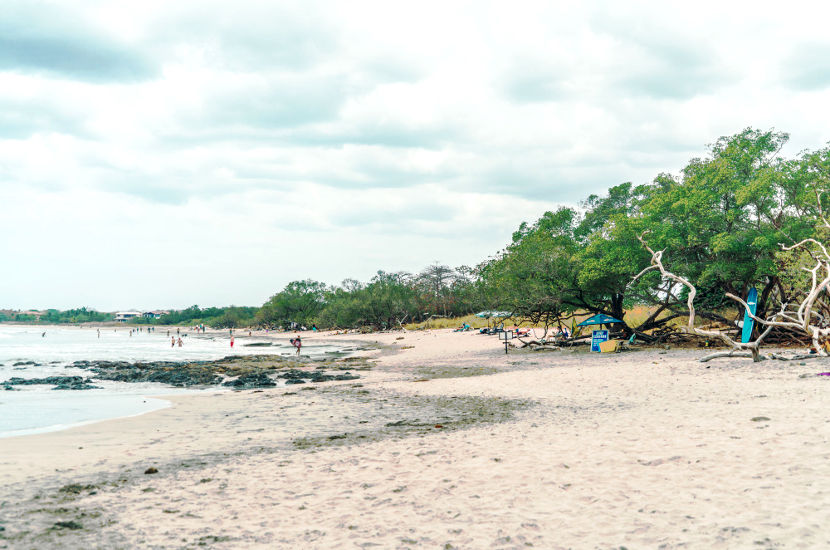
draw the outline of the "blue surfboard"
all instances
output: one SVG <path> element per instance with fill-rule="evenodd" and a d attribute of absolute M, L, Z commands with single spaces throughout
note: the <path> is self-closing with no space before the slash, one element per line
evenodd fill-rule
<path fill-rule="evenodd" d="M 743 326 L 741 338 L 741 343 L 746 343 L 750 342 L 754 324 L 754 320 L 749 315 L 745 308 L 744 313 Z M 749 291 L 746 301 L 750 311 L 754 316 L 756 312 L 758 294 L 756 288 L 752 287 Z"/>

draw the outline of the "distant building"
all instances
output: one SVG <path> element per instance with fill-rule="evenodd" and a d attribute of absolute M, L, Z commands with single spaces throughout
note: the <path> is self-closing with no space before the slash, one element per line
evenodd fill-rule
<path fill-rule="evenodd" d="M 118 322 L 125 322 L 130 319 L 142 316 L 142 312 L 136 311 L 125 311 L 123 312 L 116 312 L 114 320 Z"/>
<path fill-rule="evenodd" d="M 167 314 L 170 312 L 167 310 L 157 310 L 153 311 L 149 311 L 142 314 L 144 318 L 151 319 L 158 319 L 162 316 Z"/>

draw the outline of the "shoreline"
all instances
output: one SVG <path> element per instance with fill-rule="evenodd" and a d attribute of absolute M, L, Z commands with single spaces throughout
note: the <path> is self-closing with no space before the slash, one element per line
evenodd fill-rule
<path fill-rule="evenodd" d="M 246 334 L 238 339 L 238 349 L 222 349 L 220 358 L 175 357 L 141 361 L 96 359 L 79 361 L 75 352 L 62 362 L 42 358 L 34 348 L 29 356 L 23 351 L 14 353 L 0 372 L 0 393 L 4 418 L 0 425 L 0 439 L 59 431 L 86 424 L 151 412 L 164 406 L 150 399 L 188 389 L 195 391 L 221 391 L 304 382 L 319 382 L 337 378 L 354 377 L 348 369 L 364 368 L 364 361 L 350 362 L 347 358 L 355 352 L 340 349 L 367 348 L 366 342 L 339 340 L 333 343 L 325 338 L 308 338 L 302 357 L 286 356 L 281 338 Z M 95 330 L 60 327 L 61 337 L 54 342 L 72 341 L 74 330 L 85 331 L 95 342 Z M 42 328 L 26 325 L 18 328 L 39 334 Z M 215 335 L 191 334 L 192 339 L 215 339 Z M 249 350 L 244 346 L 248 341 L 261 344 Z M 151 340 L 140 345 L 155 347 Z M 191 350 L 201 349 L 205 344 L 200 344 Z M 276 347 L 262 346 L 274 342 Z M 205 351 L 215 357 L 216 351 Z M 25 390 L 9 393 L 3 390 Z M 119 353 L 117 343 L 113 352 Z"/>
<path fill-rule="evenodd" d="M 152 408 L 133 414 L 129 414 L 113 417 L 109 417 L 79 422 L 66 425 L 61 424 L 29 429 L 24 429 L 6 432 L 0 432 L 0 440 L 4 440 L 12 438 L 45 434 L 67 430 L 102 422 L 113 420 L 118 420 L 141 416 L 174 406 L 168 397 L 162 397 L 151 395 L 143 395 L 143 399 L 150 399 L 158 401 L 162 403 L 160 406 Z"/>
<path fill-rule="evenodd" d="M 377 362 L 361 379 L 310 386 L 171 397 L 174 406 L 137 417 L 106 421 L 59 432 L 5 439 L 0 471 L 0 502 L 5 501 L 0 546 L 216 547 L 328 548 L 373 545 L 384 547 L 593 547 L 821 547 L 830 543 L 822 525 L 830 481 L 822 473 L 829 457 L 830 417 L 826 407 L 826 381 L 813 375 L 828 368 L 820 361 L 790 364 L 732 359 L 701 365 L 698 350 L 648 350 L 602 355 L 579 351 L 505 352 L 499 342 L 486 336 L 442 331 L 371 334 L 359 339 L 378 341 L 382 349 L 360 352 Z"/>

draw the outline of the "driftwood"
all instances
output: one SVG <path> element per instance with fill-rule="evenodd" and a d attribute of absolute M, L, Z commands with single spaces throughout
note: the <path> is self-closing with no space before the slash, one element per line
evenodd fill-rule
<path fill-rule="evenodd" d="M 791 361 L 811 359 L 823 357 L 817 353 L 809 354 L 799 354 L 791 356 L 782 355 L 774 353 L 770 353 L 768 357 L 771 359 L 785 361 Z"/>
<path fill-rule="evenodd" d="M 782 329 L 790 334 L 803 334 L 811 341 L 815 353 L 790 356 L 770 354 L 769 358 L 783 361 L 809 359 L 829 356 L 825 346 L 830 338 L 830 305 L 822 299 L 830 288 L 830 254 L 824 243 L 814 238 L 808 238 L 789 246 L 781 244 L 782 251 L 805 250 L 816 263 L 812 268 L 801 268 L 810 275 L 810 287 L 797 307 L 790 308 L 788 302 L 783 299 L 783 290 L 779 291 L 780 310 L 763 318 L 751 312 L 747 303 L 741 298 L 731 293 L 724 294 L 741 305 L 749 318 L 758 323 L 759 329 L 764 328 L 760 335 L 752 342 L 745 343 L 737 342 L 722 330 L 708 330 L 694 326 L 695 318 L 694 299 L 697 291 L 690 281 L 666 270 L 662 262 L 663 251 L 655 251 L 651 249 L 641 235 L 637 238 L 651 254 L 651 265 L 643 270 L 633 278 L 632 283 L 649 271 L 658 270 L 663 277 L 685 286 L 689 290 L 687 302 L 689 313 L 688 325 L 680 328 L 681 332 L 691 335 L 718 339 L 731 349 L 706 355 L 700 361 L 706 361 L 719 357 L 751 357 L 755 362 L 766 358 L 760 354 L 760 346 L 774 328 Z M 830 224 L 821 207 L 821 193 L 816 192 L 818 228 L 830 231 Z"/>
<path fill-rule="evenodd" d="M 731 350 L 722 352 L 715 352 L 700 359 L 700 361 L 705 362 L 718 357 L 751 357 L 755 362 L 767 359 L 759 353 L 761 344 L 771 331 L 774 326 L 769 326 L 752 342 L 744 343 L 733 340 L 726 332 L 718 330 L 706 330 L 694 326 L 696 314 L 694 302 L 697 291 L 694 285 L 687 279 L 666 270 L 662 262 L 663 251 L 655 251 L 651 249 L 641 235 L 637 237 L 652 256 L 650 266 L 644 269 L 633 278 L 632 283 L 651 270 L 658 270 L 664 278 L 670 279 L 688 288 L 687 306 L 689 311 L 689 317 L 687 325 L 680 328 L 681 332 L 696 336 L 719 339 Z M 777 319 L 782 313 L 786 306 L 781 311 L 775 314 L 773 320 Z M 726 294 L 729 298 L 737 299 L 732 294 Z M 745 302 L 739 299 L 743 306 L 748 308 Z M 753 319 L 762 321 L 753 315 Z"/>

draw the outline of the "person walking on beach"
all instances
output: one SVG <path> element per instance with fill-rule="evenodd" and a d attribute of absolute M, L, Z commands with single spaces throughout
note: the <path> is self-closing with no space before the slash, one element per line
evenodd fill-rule
<path fill-rule="evenodd" d="M 296 351 L 296 355 L 299 356 L 301 351 L 302 344 L 300 335 L 296 335 L 298 336 L 294 339 L 289 340 L 294 347 L 295 345 Z"/>
<path fill-rule="evenodd" d="M 234 338 L 235 337 L 231 336 L 230 341 L 230 347 L 233 348 L 234 346 Z"/>

